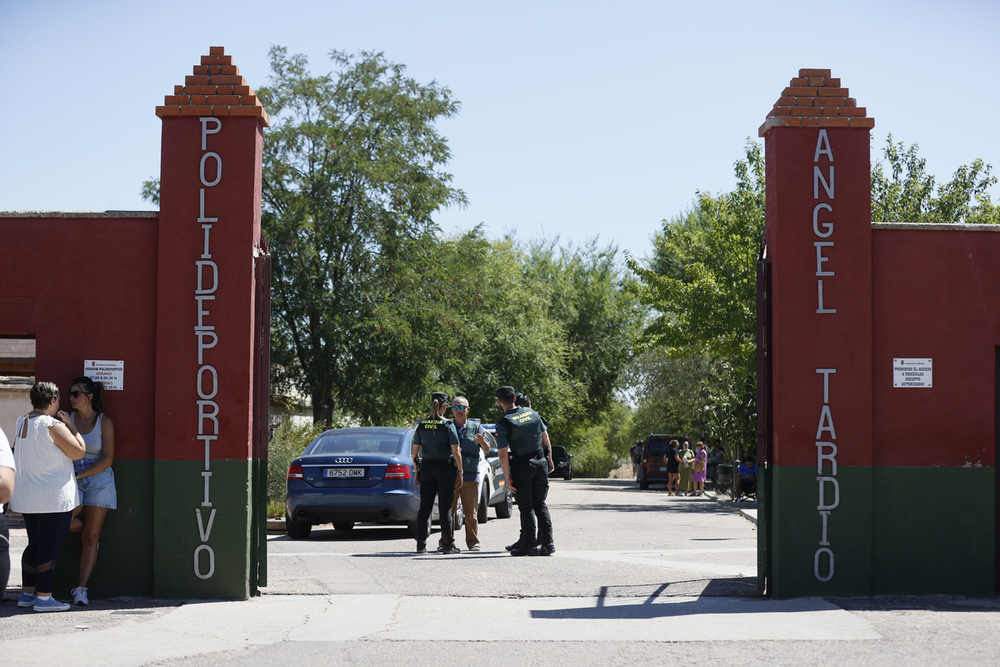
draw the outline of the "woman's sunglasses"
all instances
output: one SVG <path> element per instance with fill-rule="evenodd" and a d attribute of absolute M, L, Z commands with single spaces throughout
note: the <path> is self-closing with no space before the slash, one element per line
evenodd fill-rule
<path fill-rule="evenodd" d="M 70 391 L 69 394 L 72 398 L 76 398 L 80 396 L 81 394 L 86 395 L 91 395 L 87 392 L 79 391 Z"/>

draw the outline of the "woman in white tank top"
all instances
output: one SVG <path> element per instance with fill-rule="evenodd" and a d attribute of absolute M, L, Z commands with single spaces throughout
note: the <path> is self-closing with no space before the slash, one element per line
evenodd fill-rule
<path fill-rule="evenodd" d="M 51 597 L 58 550 L 68 531 L 77 494 L 73 471 L 73 461 L 83 457 L 85 445 L 69 415 L 59 409 L 59 391 L 54 383 L 40 381 L 31 388 L 30 395 L 33 411 L 17 419 L 14 445 L 15 483 L 11 504 L 13 510 L 23 515 L 28 541 L 21 559 L 22 587 L 17 603 L 20 608 L 32 607 L 38 612 L 65 611 L 71 606 Z"/>
<path fill-rule="evenodd" d="M 75 463 L 76 478 L 79 491 L 79 504 L 76 508 L 70 530 L 81 532 L 82 548 L 78 587 L 73 589 L 74 605 L 89 605 L 88 582 L 96 564 L 100 532 L 109 509 L 116 509 L 117 497 L 114 476 L 111 466 L 114 459 L 114 426 L 111 418 L 102 412 L 104 392 L 103 383 L 95 383 L 88 377 L 80 377 L 75 379 L 70 391 L 71 416 L 86 445 L 85 457 Z"/>

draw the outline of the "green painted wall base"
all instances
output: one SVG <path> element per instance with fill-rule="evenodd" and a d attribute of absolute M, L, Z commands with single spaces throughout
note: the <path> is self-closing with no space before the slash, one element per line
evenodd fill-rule
<path fill-rule="evenodd" d="M 902 467 L 858 468 L 840 467 L 837 475 L 840 491 L 839 505 L 827 516 L 826 545 L 821 544 L 823 523 L 818 507 L 819 485 L 815 467 L 770 467 L 765 485 L 769 491 L 761 508 L 766 515 L 759 538 L 765 544 L 767 592 L 774 597 L 945 594 L 992 598 L 994 591 L 994 470 L 990 468 L 922 468 Z M 825 505 L 833 504 L 833 484 L 826 482 Z M 833 556 L 833 573 L 830 577 L 830 552 Z"/>
<path fill-rule="evenodd" d="M 89 583 L 89 596 L 94 599 L 128 596 L 147 597 L 153 595 L 153 462 L 148 460 L 116 460 L 113 465 L 118 496 L 118 509 L 109 511 L 100 534 L 98 559 Z M 79 533 L 70 533 L 59 553 L 54 587 L 56 596 L 62 599 L 69 598 L 71 588 L 78 586 L 81 545 Z M 20 563 L 12 563 L 13 567 L 18 568 Z"/>
<path fill-rule="evenodd" d="M 872 573 L 871 554 L 872 517 L 871 508 L 871 469 L 839 467 L 837 478 L 840 489 L 839 505 L 831 510 L 827 522 L 827 545 L 821 545 L 823 525 L 818 506 L 819 486 L 815 467 L 770 467 L 769 561 L 767 591 L 777 597 L 820 596 L 853 596 L 870 594 Z M 820 567 L 816 568 L 817 550 L 826 549 L 833 553 L 833 577 L 824 582 L 816 578 L 816 569 L 824 579 L 829 575 L 829 555 L 825 552 L 818 556 Z M 825 490 L 826 505 L 832 504 L 834 493 L 832 484 L 827 483 Z"/>
<path fill-rule="evenodd" d="M 993 597 L 995 588 L 994 551 L 995 480 L 993 468 L 922 468 L 893 467 L 874 469 L 874 514 L 873 593 L 902 595 L 946 594 L 976 597 Z"/>
<path fill-rule="evenodd" d="M 250 596 L 251 546 L 251 487 L 252 465 L 250 461 L 211 461 L 211 476 L 209 484 L 209 506 L 203 506 L 205 495 L 204 461 L 155 461 L 154 466 L 154 524 L 153 593 L 156 598 L 246 599 Z M 198 510 L 202 516 L 199 525 Z"/>

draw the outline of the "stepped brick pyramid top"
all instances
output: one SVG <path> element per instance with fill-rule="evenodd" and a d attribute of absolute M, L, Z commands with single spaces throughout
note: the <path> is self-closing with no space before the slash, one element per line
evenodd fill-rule
<path fill-rule="evenodd" d="M 164 106 L 156 106 L 156 115 L 161 117 L 184 116 L 256 116 L 266 128 L 270 125 L 268 115 L 247 82 L 239 73 L 239 68 L 232 64 L 232 56 L 224 55 L 224 47 L 210 47 L 210 54 L 201 58 L 201 64 L 193 67 L 193 75 L 185 77 L 185 85 L 174 86 L 174 95 L 165 95 Z"/>
<path fill-rule="evenodd" d="M 765 136 L 769 130 L 775 127 L 829 127 L 874 128 L 874 118 L 867 117 L 865 108 L 857 106 L 855 99 L 850 97 L 848 89 L 840 86 L 840 78 L 831 78 L 831 69 L 800 69 L 798 77 L 792 79 L 757 132 L 760 137 Z"/>

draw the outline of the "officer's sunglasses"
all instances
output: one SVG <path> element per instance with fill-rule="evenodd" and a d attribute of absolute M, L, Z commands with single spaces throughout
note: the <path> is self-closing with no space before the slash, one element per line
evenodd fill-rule
<path fill-rule="evenodd" d="M 460 405 L 452 405 L 451 408 L 454 411 L 464 411 L 468 410 L 468 406 Z"/>

